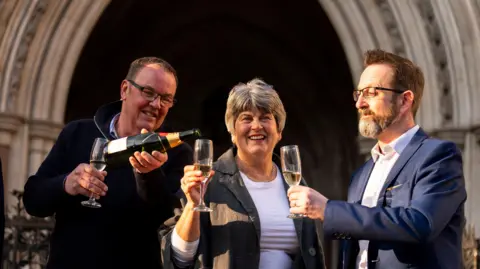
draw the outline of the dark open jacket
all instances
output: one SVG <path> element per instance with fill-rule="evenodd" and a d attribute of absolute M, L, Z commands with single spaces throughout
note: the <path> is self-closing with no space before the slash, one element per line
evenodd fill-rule
<path fill-rule="evenodd" d="M 209 207 L 213 209 L 213 213 L 201 213 L 201 235 L 196 268 L 233 269 L 251 269 L 258 268 L 260 257 L 260 219 L 254 203 L 241 177 L 234 158 L 236 153 L 234 149 L 230 149 L 220 157 L 214 165 L 215 174 L 208 186 L 205 196 L 205 201 Z M 294 220 L 299 243 L 299 250 L 292 263 L 292 269 L 320 269 L 325 268 L 323 250 L 316 232 L 315 222 L 307 218 Z M 162 257 L 165 269 L 177 268 L 172 259 L 171 246 L 171 233 L 173 229 L 174 221 L 172 227 L 165 227 L 161 234 L 162 240 Z M 286 183 L 285 190 L 289 189 Z"/>
<path fill-rule="evenodd" d="M 107 194 L 98 201 L 103 206 L 98 209 L 84 207 L 80 203 L 88 198 L 80 195 L 70 196 L 64 191 L 64 179 L 81 163 L 88 163 L 91 148 L 95 138 L 105 136 L 112 140 L 109 130 L 111 120 L 121 110 L 121 101 L 100 107 L 95 116 L 96 124 L 92 119 L 70 122 L 61 132 L 55 144 L 35 175 L 33 175 L 27 180 L 23 199 L 25 208 L 29 214 L 40 217 L 55 216 L 56 223 L 50 242 L 50 250 L 47 268 L 52 269 L 76 268 L 81 269 L 104 269 L 108 268 L 123 269 L 131 269 L 135 268 L 150 269 L 160 268 L 160 247 L 156 230 L 164 221 L 172 216 L 175 200 L 173 195 L 179 188 L 184 166 L 192 163 L 192 151 L 190 146 L 184 144 L 168 151 L 168 161 L 160 168 L 146 174 L 136 174 L 128 163 L 121 167 L 113 169 L 106 168 L 108 174 L 104 181 L 109 188 Z M 137 185 L 143 191 L 138 195 Z"/>

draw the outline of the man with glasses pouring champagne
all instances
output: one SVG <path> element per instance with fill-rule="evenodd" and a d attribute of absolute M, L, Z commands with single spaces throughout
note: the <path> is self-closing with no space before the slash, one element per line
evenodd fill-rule
<path fill-rule="evenodd" d="M 168 156 L 155 150 L 150 154 L 144 151 L 135 153 L 129 159 L 130 163 L 113 168 L 106 167 L 108 173 L 88 164 L 93 143 L 96 138 L 104 138 L 110 140 L 132 136 L 147 132 L 170 132 L 163 123 L 170 108 L 174 105 L 177 82 L 175 71 L 171 65 L 162 59 L 151 57 L 145 57 L 133 61 L 125 79 L 121 82 L 120 91 L 121 100 L 100 107 L 96 113 L 94 119 L 73 121 L 67 124 L 60 134 L 55 144 L 35 175 L 31 176 L 26 183 L 23 202 L 28 213 L 37 217 L 55 216 L 56 222 L 51 241 L 47 269 L 77 268 L 82 269 L 108 268 L 125 269 L 139 268 L 146 269 L 161 269 L 157 229 L 166 219 L 172 216 L 175 200 L 174 195 L 179 189 L 184 166 L 192 163 L 192 149 L 185 143 L 168 151 Z M 102 161 L 101 155 L 93 148 L 91 162 Z M 96 205 L 94 209 L 86 207 L 81 204 L 88 206 Z M 87 202 L 91 194 L 93 194 L 91 202 Z"/>
<path fill-rule="evenodd" d="M 193 268 L 198 258 L 199 268 L 230 269 L 238 268 L 285 269 L 324 268 L 323 250 L 318 239 L 314 220 L 305 218 L 288 219 L 289 205 L 286 194 L 288 186 L 283 179 L 279 166 L 273 161 L 279 161 L 273 154 L 274 148 L 281 138 L 286 119 L 286 114 L 282 103 L 276 91 L 262 80 L 254 79 L 245 84 L 241 83 L 235 86 L 229 94 L 225 116 L 225 123 L 231 135 L 234 147 L 223 154 L 213 165 L 212 177 L 208 185 L 204 198 L 205 203 L 212 211 L 207 213 L 196 210 L 200 200 L 199 186 L 204 179 L 203 172 L 196 169 L 194 165 L 186 166 L 181 183 L 187 201 L 175 227 L 162 238 L 164 269 L 183 267 Z"/>
<path fill-rule="evenodd" d="M 291 212 L 304 214 L 311 218 L 323 220 L 324 236 L 342 240 L 339 268 L 346 269 L 352 268 L 399 269 L 407 268 L 428 269 L 453 269 L 462 268 L 462 233 L 465 221 L 464 212 L 464 204 L 466 196 L 463 174 L 461 153 L 454 143 L 431 138 L 413 121 L 423 95 L 424 79 L 422 71 L 411 61 L 397 55 L 380 50 L 372 50 L 365 53 L 365 69 L 362 73 L 358 87 L 353 96 L 360 115 L 359 131 L 363 136 L 377 139 L 378 142 L 371 151 L 372 157 L 353 175 L 348 192 L 348 202 L 330 200 L 314 190 L 301 186 L 291 187 L 288 193 L 292 207 Z"/>

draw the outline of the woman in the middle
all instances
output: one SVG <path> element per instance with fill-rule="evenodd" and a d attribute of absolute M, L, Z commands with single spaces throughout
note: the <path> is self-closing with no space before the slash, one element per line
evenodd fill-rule
<path fill-rule="evenodd" d="M 322 248 L 319 242 L 314 221 L 307 218 L 294 220 L 287 218 L 289 211 L 289 202 L 286 194 L 288 186 L 283 179 L 281 171 L 275 162 L 279 163 L 272 152 L 281 138 L 286 119 L 286 114 L 282 103 L 276 91 L 269 85 L 259 79 L 255 79 L 245 84 L 238 84 L 230 91 L 225 118 L 226 125 L 235 146 L 223 154 L 213 166 L 214 174 L 208 186 L 205 196 L 205 203 L 214 211 L 210 213 L 201 213 L 192 211 L 199 201 L 198 185 L 203 179 L 200 171 L 195 171 L 193 166 L 186 166 L 181 184 L 187 200 L 182 213 L 173 230 L 163 238 L 162 249 L 164 268 L 193 268 L 197 261 L 200 268 L 229 269 L 311 269 L 325 268 Z"/>

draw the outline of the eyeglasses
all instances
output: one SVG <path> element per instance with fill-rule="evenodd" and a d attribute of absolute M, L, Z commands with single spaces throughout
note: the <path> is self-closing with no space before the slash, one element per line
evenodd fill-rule
<path fill-rule="evenodd" d="M 129 79 L 126 80 L 136 88 L 139 89 L 142 95 L 147 101 L 152 102 L 159 98 L 162 105 L 163 106 L 167 107 L 171 107 L 175 104 L 177 100 L 172 97 L 173 96 L 167 94 L 165 95 L 159 94 L 154 91 L 154 90 L 147 86 L 141 86 Z"/>
<path fill-rule="evenodd" d="M 357 102 L 361 94 L 362 96 L 362 93 L 365 98 L 370 98 L 375 96 L 379 93 L 376 92 L 379 90 L 389 91 L 397 93 L 402 93 L 406 91 L 407 90 L 402 90 L 394 89 L 379 87 L 365 87 L 365 88 L 358 90 L 354 90 L 353 93 L 353 98 L 355 102 Z"/>

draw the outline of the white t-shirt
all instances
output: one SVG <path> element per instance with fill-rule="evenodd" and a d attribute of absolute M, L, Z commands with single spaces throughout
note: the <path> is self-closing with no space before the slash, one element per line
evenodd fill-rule
<path fill-rule="evenodd" d="M 288 254 L 296 254 L 298 247 L 298 241 L 294 224 L 292 219 L 286 218 L 289 214 L 289 203 L 281 174 L 277 166 L 277 176 L 272 182 L 255 182 L 251 180 L 244 174 L 240 172 L 241 177 L 245 184 L 258 212 L 260 219 L 261 230 L 260 247 L 260 260 L 259 269 L 291 269 L 292 261 Z M 198 240 L 194 242 L 186 242 L 179 237 L 175 229 L 172 235 L 172 244 L 173 256 L 179 265 L 187 265 L 192 263 L 198 246 Z"/>

